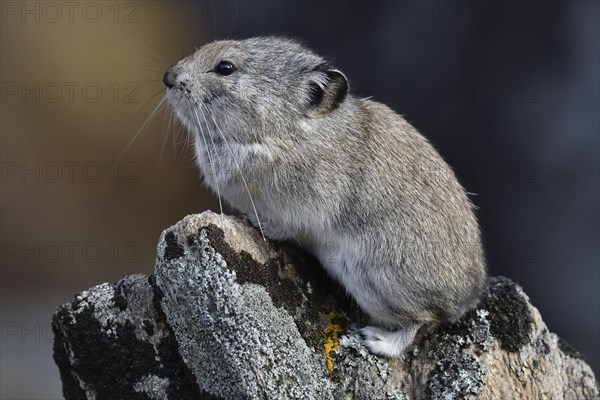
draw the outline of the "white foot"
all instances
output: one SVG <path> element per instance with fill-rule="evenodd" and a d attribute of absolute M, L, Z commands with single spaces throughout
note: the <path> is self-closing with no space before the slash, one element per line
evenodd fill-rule
<path fill-rule="evenodd" d="M 375 354 L 392 358 L 400 357 L 406 348 L 412 343 L 419 328 L 419 325 L 415 325 L 396 331 L 388 331 L 382 328 L 378 327 L 369 326 L 361 329 L 361 333 L 364 337 L 363 343 L 371 352 Z"/>

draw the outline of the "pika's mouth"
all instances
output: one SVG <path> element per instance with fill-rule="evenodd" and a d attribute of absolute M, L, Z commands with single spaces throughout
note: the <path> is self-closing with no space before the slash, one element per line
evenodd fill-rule
<path fill-rule="evenodd" d="M 205 144 L 211 148 L 218 148 L 225 145 L 232 145 L 232 140 L 228 137 L 226 140 L 222 131 L 214 117 L 212 112 L 217 105 L 219 95 L 211 92 L 206 92 L 197 87 L 195 91 L 195 87 L 186 80 L 171 83 L 172 77 L 165 74 L 163 80 L 167 89 L 166 97 L 173 110 L 178 118 L 193 136 L 202 143 L 205 139 L 208 142 Z"/>
<path fill-rule="evenodd" d="M 211 118 L 210 110 L 207 106 L 212 105 L 211 101 L 214 101 L 215 97 L 210 98 L 200 103 L 196 102 L 189 96 L 183 93 L 173 93 L 171 88 L 167 94 L 167 98 L 176 115 L 190 133 L 200 138 L 205 137 L 208 141 L 209 145 L 218 147 L 224 144 L 224 140 L 221 134 L 217 130 L 216 125 Z"/>

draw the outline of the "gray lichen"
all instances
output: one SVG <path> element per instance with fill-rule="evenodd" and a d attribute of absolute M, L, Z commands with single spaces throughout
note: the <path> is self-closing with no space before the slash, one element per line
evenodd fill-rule
<path fill-rule="evenodd" d="M 435 362 L 435 366 L 431 372 L 427 381 L 427 398 L 434 400 L 440 400 L 463 399 L 480 394 L 482 388 L 486 383 L 486 368 L 477 355 L 477 353 L 490 350 L 493 339 L 490 330 L 489 311 L 479 308 L 468 314 L 460 321 L 455 324 L 447 324 L 436 331 L 432 340 L 436 343 L 435 347 L 429 351 L 428 357 Z"/>
<path fill-rule="evenodd" d="M 370 353 L 362 343 L 361 337 L 357 329 L 352 329 L 341 339 L 341 348 L 336 355 L 336 399 L 362 399 L 401 400 L 410 399 L 405 390 L 404 374 L 398 374 L 399 369 L 395 369 L 394 363 Z"/>
<path fill-rule="evenodd" d="M 147 395 L 150 399 L 155 400 L 159 400 L 168 398 L 167 393 L 167 389 L 169 385 L 169 379 L 165 378 L 147 374 L 141 378 L 138 382 L 134 384 L 134 391 Z"/>

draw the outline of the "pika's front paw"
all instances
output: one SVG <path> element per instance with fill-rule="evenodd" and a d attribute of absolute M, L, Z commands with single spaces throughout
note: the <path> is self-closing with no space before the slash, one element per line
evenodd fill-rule
<path fill-rule="evenodd" d="M 243 214 L 240 218 L 244 221 L 249 223 L 266 237 L 272 240 L 280 241 L 285 240 L 289 238 L 287 234 L 282 230 L 278 229 L 271 221 L 267 220 L 260 219 L 260 224 L 255 215 L 247 214 Z"/>
<path fill-rule="evenodd" d="M 240 216 L 239 214 L 239 219 L 246 224 L 248 224 L 254 226 L 254 219 L 249 216 L 251 215 L 245 214 L 241 214 Z"/>
<path fill-rule="evenodd" d="M 396 331 L 389 331 L 379 327 L 368 326 L 361 329 L 360 331 L 363 336 L 363 344 L 374 354 L 391 358 L 396 358 L 401 356 L 406 349 L 413 341 L 418 330 L 418 326 L 406 328 Z"/>

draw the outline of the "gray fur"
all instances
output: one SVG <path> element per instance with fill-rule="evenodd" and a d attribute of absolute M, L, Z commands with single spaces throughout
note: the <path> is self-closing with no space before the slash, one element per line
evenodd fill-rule
<path fill-rule="evenodd" d="M 427 140 L 399 115 L 383 104 L 349 94 L 347 78 L 319 56 L 292 40 L 270 37 L 260 37 L 239 41 L 218 41 L 207 44 L 168 70 L 166 78 L 173 84 L 166 95 L 179 117 L 195 136 L 196 154 L 207 184 L 233 206 L 250 216 L 254 215 L 250 192 L 263 230 L 268 237 L 279 240 L 294 240 L 318 257 L 328 272 L 340 282 L 377 325 L 399 331 L 393 334 L 380 328 L 365 328 L 366 343 L 375 353 L 397 357 L 412 340 L 419 326 L 427 322 L 456 320 L 477 302 L 486 277 L 480 234 L 472 204 L 450 168 Z M 232 62 L 238 70 L 227 77 L 210 71 L 222 60 Z"/>

